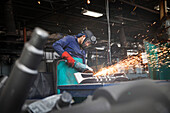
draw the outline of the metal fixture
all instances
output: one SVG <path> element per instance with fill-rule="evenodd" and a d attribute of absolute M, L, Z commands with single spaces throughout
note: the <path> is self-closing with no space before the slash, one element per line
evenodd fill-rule
<path fill-rule="evenodd" d="M 82 14 L 87 16 L 96 17 L 97 18 L 103 16 L 103 14 L 98 12 L 91 11 L 84 9 L 83 8 Z"/>

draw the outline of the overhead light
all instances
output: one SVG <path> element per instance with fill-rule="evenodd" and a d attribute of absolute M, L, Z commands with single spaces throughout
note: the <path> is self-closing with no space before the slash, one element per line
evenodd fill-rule
<path fill-rule="evenodd" d="M 39 2 L 38 0 L 38 4 L 41 4 L 40 0 Z"/>
<path fill-rule="evenodd" d="M 156 22 L 153 22 L 153 24 L 156 24 Z"/>
<path fill-rule="evenodd" d="M 160 10 L 159 5 L 158 5 L 153 8 L 156 10 Z"/>
<path fill-rule="evenodd" d="M 103 47 L 95 47 L 97 51 L 98 50 L 104 50 L 105 48 L 105 46 L 101 46 Z"/>
<path fill-rule="evenodd" d="M 92 16 L 93 17 L 97 17 L 95 18 L 100 17 L 104 15 L 101 13 L 96 12 L 92 11 L 91 11 L 84 9 L 82 12 L 83 15 Z"/>
<path fill-rule="evenodd" d="M 90 0 L 87 0 L 87 4 L 90 4 Z"/>
<path fill-rule="evenodd" d="M 158 5 L 154 7 L 154 9 L 159 11 L 160 9 L 159 5 Z M 169 10 L 170 10 L 169 6 L 168 8 L 167 6 L 167 13 L 168 11 Z"/>
<path fill-rule="evenodd" d="M 121 44 L 118 43 L 117 46 L 120 47 L 121 47 Z"/>

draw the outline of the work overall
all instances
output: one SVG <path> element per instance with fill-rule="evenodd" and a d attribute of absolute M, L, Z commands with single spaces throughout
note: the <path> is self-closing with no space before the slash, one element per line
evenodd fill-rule
<path fill-rule="evenodd" d="M 74 73 L 79 72 L 77 70 L 73 68 L 68 66 L 65 61 L 60 61 L 60 62 L 57 67 L 57 85 L 65 85 L 78 84 L 74 76 Z M 83 60 L 80 58 L 73 57 L 75 61 L 77 61 L 81 63 L 83 63 Z"/>

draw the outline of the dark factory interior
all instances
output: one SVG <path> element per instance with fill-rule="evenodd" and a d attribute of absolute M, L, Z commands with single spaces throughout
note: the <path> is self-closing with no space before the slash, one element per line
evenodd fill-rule
<path fill-rule="evenodd" d="M 170 111 L 170 29 L 170 0 L 1 0 L 0 3 L 0 90 L 0 113 L 80 113 L 155 113 L 169 113 Z"/>

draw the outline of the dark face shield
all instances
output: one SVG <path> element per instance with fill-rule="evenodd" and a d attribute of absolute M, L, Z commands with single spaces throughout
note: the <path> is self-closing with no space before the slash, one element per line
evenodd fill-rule
<path fill-rule="evenodd" d="M 83 41 L 82 46 L 85 50 L 86 49 L 90 47 L 91 47 L 91 41 L 89 40 L 85 40 L 87 41 Z"/>
<path fill-rule="evenodd" d="M 83 31 L 83 33 L 84 33 L 86 37 L 82 44 L 83 49 L 84 48 L 88 48 L 97 43 L 96 38 L 91 31 L 87 30 Z"/>

